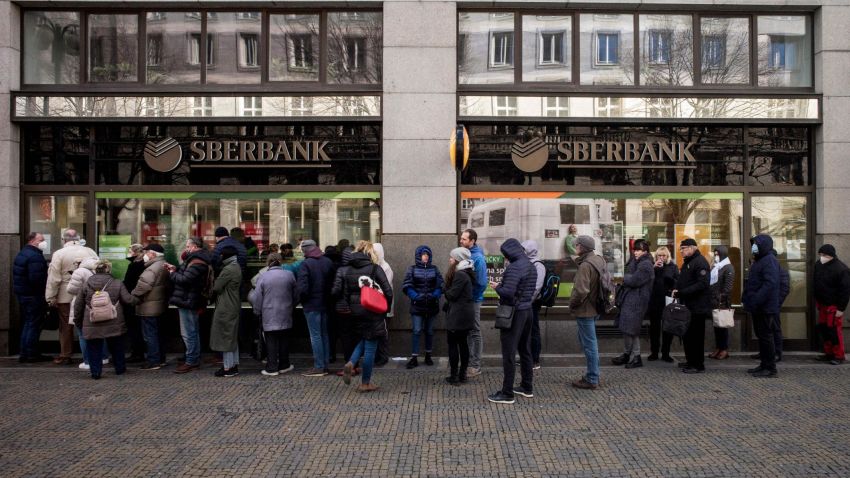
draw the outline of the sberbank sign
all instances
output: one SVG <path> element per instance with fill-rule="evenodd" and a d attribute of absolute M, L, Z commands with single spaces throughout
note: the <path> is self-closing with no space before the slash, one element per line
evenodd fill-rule
<path fill-rule="evenodd" d="M 696 167 L 696 159 L 691 151 L 697 143 L 691 142 L 644 142 L 584 141 L 563 141 L 554 146 L 544 142 L 542 138 L 536 137 L 526 142 L 518 141 L 511 147 L 512 159 L 517 168 L 525 172 L 535 172 L 543 168 L 549 160 L 550 148 L 554 147 L 557 152 L 558 168 L 634 168 L 657 169 L 661 168 L 692 169 Z"/>

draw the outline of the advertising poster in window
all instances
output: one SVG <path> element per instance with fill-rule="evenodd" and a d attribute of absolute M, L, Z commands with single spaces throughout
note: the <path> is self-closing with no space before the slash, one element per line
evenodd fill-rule
<path fill-rule="evenodd" d="M 132 242 L 130 235 L 100 235 L 98 243 L 98 254 L 103 259 L 108 259 L 112 264 L 112 276 L 118 279 L 123 279 L 128 268 L 129 262 L 126 258 L 128 253 L 128 250 Z"/>
<path fill-rule="evenodd" d="M 721 244 L 719 239 L 712 239 L 712 225 L 708 224 L 675 224 L 675 247 L 678 248 L 682 241 L 689 238 L 693 239 L 697 242 L 700 253 L 711 263 L 713 257 L 712 246 Z M 681 269 L 683 262 L 683 257 L 679 253 L 676 257 L 677 266 Z"/>

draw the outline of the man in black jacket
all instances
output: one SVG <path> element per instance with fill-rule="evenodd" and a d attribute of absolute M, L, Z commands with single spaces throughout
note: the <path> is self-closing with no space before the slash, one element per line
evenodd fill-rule
<path fill-rule="evenodd" d="M 842 325 L 844 312 L 850 301 L 850 269 L 838 259 L 835 248 L 830 244 L 825 244 L 818 250 L 819 260 L 814 267 L 814 292 L 818 314 L 818 326 L 824 346 L 824 354 L 817 359 L 821 361 L 828 361 L 835 366 L 845 362 L 845 354 Z"/>
<path fill-rule="evenodd" d="M 186 241 L 186 259 L 179 268 L 169 264 L 168 268 L 173 286 L 173 292 L 169 303 L 176 306 L 179 312 L 181 333 L 186 349 L 186 361 L 175 369 L 175 373 L 186 373 L 199 368 L 201 347 L 199 328 L 199 314 L 207 305 L 210 290 L 208 277 L 211 260 L 206 250 L 202 249 L 203 241 L 198 237 L 193 237 Z"/>
<path fill-rule="evenodd" d="M 705 322 L 711 318 L 712 306 L 710 287 L 710 268 L 706 259 L 702 256 L 694 239 L 687 238 L 680 243 L 680 251 L 684 262 L 678 278 L 676 288 L 673 293 L 689 310 L 691 314 L 691 321 L 687 331 L 683 338 L 686 361 L 679 364 L 685 374 L 705 373 L 704 360 L 704 350 Z"/>
<path fill-rule="evenodd" d="M 34 231 L 27 236 L 27 243 L 15 258 L 13 265 L 13 277 L 14 291 L 19 301 L 22 326 L 19 362 L 24 363 L 45 361 L 51 359 L 37 353 L 42 324 L 46 309 L 45 294 L 48 267 L 42 251 L 46 248 L 46 243 L 42 234 Z"/>
<path fill-rule="evenodd" d="M 314 360 L 314 366 L 302 375 L 311 377 L 322 376 L 329 374 L 328 365 L 330 357 L 330 342 L 328 332 L 328 319 L 326 303 L 330 293 L 334 278 L 332 274 L 333 266 L 331 260 L 324 256 L 315 241 L 307 239 L 300 244 L 305 257 L 298 271 L 297 278 L 297 292 L 304 311 L 309 331 Z"/>
<path fill-rule="evenodd" d="M 124 316 L 128 331 L 128 335 L 130 339 L 130 357 L 126 359 L 126 363 L 138 363 L 144 361 L 145 345 L 141 328 L 141 322 L 135 314 L 135 305 L 124 306 Z M 145 264 L 143 258 L 145 253 L 143 244 L 131 244 L 127 257 L 129 264 L 123 280 L 125 287 L 128 291 L 133 291 L 138 283 L 139 278 L 145 269 Z"/>

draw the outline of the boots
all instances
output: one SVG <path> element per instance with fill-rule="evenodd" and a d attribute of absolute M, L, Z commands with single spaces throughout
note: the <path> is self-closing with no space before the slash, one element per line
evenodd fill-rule
<path fill-rule="evenodd" d="M 433 359 L 432 361 L 432 356 L 430 352 L 426 352 L 425 357 L 425 362 L 424 360 L 425 365 L 429 366 L 433 366 L 434 364 Z"/>
<path fill-rule="evenodd" d="M 642 367 L 642 360 L 640 355 L 637 355 L 628 363 L 625 366 L 626 369 L 630 369 Z"/>
<path fill-rule="evenodd" d="M 612 364 L 617 365 L 623 365 L 629 362 L 629 358 L 630 358 L 629 354 L 623 353 L 623 354 L 619 356 L 612 359 Z"/>
<path fill-rule="evenodd" d="M 414 355 L 407 363 L 406 366 L 407 369 L 412 369 L 418 367 L 419 363 L 418 362 L 418 357 Z"/>

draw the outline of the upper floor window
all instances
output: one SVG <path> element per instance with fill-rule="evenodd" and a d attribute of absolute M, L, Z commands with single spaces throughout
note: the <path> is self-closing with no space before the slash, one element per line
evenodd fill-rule
<path fill-rule="evenodd" d="M 262 116 L 263 101 L 263 97 L 243 97 L 239 103 L 239 116 Z"/>
<path fill-rule="evenodd" d="M 545 117 L 565 117 L 569 116 L 569 98 L 565 97 L 547 97 L 543 112 Z"/>
<path fill-rule="evenodd" d="M 239 37 L 239 65 L 242 67 L 255 67 L 259 66 L 259 40 L 258 35 L 254 34 L 242 33 Z"/>
<path fill-rule="evenodd" d="M 705 35 L 703 38 L 703 68 L 721 68 L 725 65 L 726 45 L 726 39 L 725 35 L 719 34 L 715 34 L 711 35 Z"/>
<path fill-rule="evenodd" d="M 202 117 L 208 116 L 212 116 L 212 97 L 193 97 L 193 103 L 192 110 L 193 116 Z"/>
<path fill-rule="evenodd" d="M 750 84 L 750 19 L 745 17 L 701 17 L 702 56 L 701 75 L 703 84 Z"/>
<path fill-rule="evenodd" d="M 777 87 L 804 87 L 811 86 L 811 39 L 809 21 L 809 17 L 801 16 L 759 16 L 757 24 L 758 32 L 758 80 L 759 86 Z"/>
<path fill-rule="evenodd" d="M 513 96 L 496 96 L 494 99 L 493 111 L 496 116 L 516 116 L 518 111 L 517 102 L 517 97 Z"/>
<path fill-rule="evenodd" d="M 599 32 L 597 35 L 596 64 L 601 65 L 615 65 L 619 63 L 619 33 L 613 32 Z"/>
<path fill-rule="evenodd" d="M 649 32 L 648 59 L 651 64 L 669 64 L 671 55 L 672 32 L 665 30 L 650 30 Z"/>
<path fill-rule="evenodd" d="M 514 45 L 514 36 L 513 32 L 490 32 L 490 67 L 494 68 L 509 67 L 513 67 Z"/>
<path fill-rule="evenodd" d="M 563 31 L 559 32 L 541 32 L 539 36 L 540 45 L 539 50 L 540 55 L 539 60 L 539 65 L 557 65 L 565 63 L 565 42 L 566 32 Z"/>

